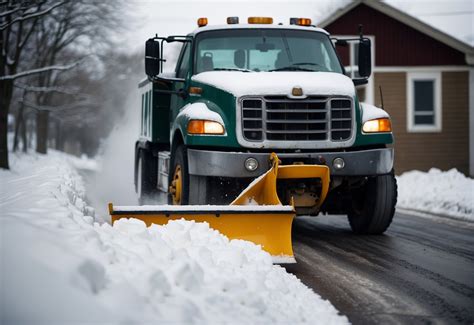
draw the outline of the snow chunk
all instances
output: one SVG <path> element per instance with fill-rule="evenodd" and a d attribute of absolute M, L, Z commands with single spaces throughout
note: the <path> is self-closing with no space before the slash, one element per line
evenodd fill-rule
<path fill-rule="evenodd" d="M 304 94 L 354 96 L 355 90 L 352 80 L 346 76 L 338 73 L 324 72 L 294 72 L 290 71 L 274 72 L 250 72 L 228 71 L 210 71 L 203 72 L 192 77 L 192 80 L 221 89 L 230 93 L 237 97 L 248 95 L 286 95 L 291 94 L 293 87 L 297 86 L 303 89 Z"/>
<path fill-rule="evenodd" d="M 399 186 L 397 207 L 442 215 L 460 219 L 474 221 L 474 180 L 468 177 L 454 169 L 444 172 L 436 168 L 432 168 L 427 172 L 423 172 L 415 170 L 404 173 L 396 178 Z"/>
<path fill-rule="evenodd" d="M 188 119 L 208 120 L 213 121 L 219 122 L 220 124 L 224 125 L 222 118 L 219 114 L 209 109 L 205 103 L 194 103 L 185 105 L 178 115 L 177 118 L 184 115 Z"/>
<path fill-rule="evenodd" d="M 389 114 L 385 111 L 382 109 L 370 104 L 366 103 L 361 103 L 362 111 L 362 121 L 363 123 L 370 120 L 382 118 L 389 118 Z"/>

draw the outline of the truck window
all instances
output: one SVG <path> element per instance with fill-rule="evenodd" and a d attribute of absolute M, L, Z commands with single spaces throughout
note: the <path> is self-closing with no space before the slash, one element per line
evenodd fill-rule
<path fill-rule="evenodd" d="M 195 67 L 195 74 L 206 71 L 224 69 L 234 70 L 269 71 L 276 70 L 287 71 L 321 71 L 342 73 L 342 68 L 338 60 L 329 37 L 324 33 L 313 31 L 265 29 L 234 29 L 203 32 L 197 35 L 196 40 Z"/>
<path fill-rule="evenodd" d="M 190 48 L 191 48 L 190 44 L 186 43 L 183 45 L 185 48 L 178 67 L 177 68 L 176 78 L 186 78 L 187 73 L 189 69 L 190 55 Z"/>

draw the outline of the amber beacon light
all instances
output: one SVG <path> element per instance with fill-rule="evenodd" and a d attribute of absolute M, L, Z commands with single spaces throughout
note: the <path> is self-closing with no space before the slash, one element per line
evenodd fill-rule
<path fill-rule="evenodd" d="M 273 24 L 273 18 L 269 17 L 249 17 L 248 20 L 248 24 Z"/>
<path fill-rule="evenodd" d="M 302 26 L 310 26 L 311 24 L 311 19 L 307 18 L 298 18 L 296 24 Z"/>
<path fill-rule="evenodd" d="M 203 27 L 207 25 L 208 23 L 208 19 L 204 17 L 200 18 L 197 21 L 197 23 L 199 27 Z"/>

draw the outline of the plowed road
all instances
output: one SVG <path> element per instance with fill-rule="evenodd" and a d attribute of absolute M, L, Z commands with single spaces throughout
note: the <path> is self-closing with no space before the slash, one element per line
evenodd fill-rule
<path fill-rule="evenodd" d="M 286 266 L 287 270 L 300 278 L 302 282 L 327 299 L 354 324 L 431 323 L 459 323 L 474 324 L 474 224 L 447 220 L 439 217 L 432 218 L 420 217 L 411 214 L 397 213 L 391 226 L 383 236 L 360 236 L 351 234 L 346 217 L 340 216 L 325 216 L 314 218 L 305 217 L 296 219 L 293 224 L 293 243 L 297 264 Z"/>

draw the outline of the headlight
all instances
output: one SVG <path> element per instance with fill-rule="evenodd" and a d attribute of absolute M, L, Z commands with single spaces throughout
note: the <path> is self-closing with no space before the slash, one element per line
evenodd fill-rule
<path fill-rule="evenodd" d="M 219 123 L 214 121 L 202 120 L 190 120 L 187 127 L 187 132 L 190 134 L 210 134 L 221 135 L 225 133 L 225 131 L 223 125 Z"/>
<path fill-rule="evenodd" d="M 390 119 L 386 118 L 380 118 L 382 119 L 378 119 L 370 120 L 364 123 L 362 128 L 363 132 L 368 133 L 388 132 L 392 131 Z"/>

